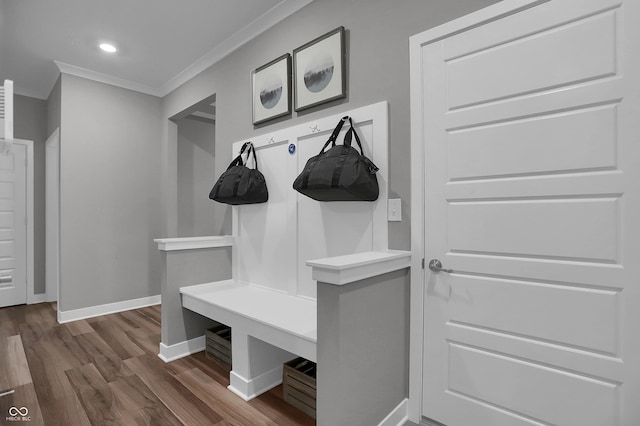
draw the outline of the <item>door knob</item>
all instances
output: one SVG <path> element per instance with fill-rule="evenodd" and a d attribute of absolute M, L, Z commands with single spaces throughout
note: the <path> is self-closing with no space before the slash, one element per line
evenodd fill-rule
<path fill-rule="evenodd" d="M 431 259 L 428 265 L 429 269 L 435 272 L 443 272 L 450 273 L 455 272 L 451 269 L 446 269 L 442 267 L 442 262 L 437 259 Z"/>

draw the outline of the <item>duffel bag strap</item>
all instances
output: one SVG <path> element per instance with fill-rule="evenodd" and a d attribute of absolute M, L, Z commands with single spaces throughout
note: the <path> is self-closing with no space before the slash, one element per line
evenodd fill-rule
<path fill-rule="evenodd" d="M 242 165 L 246 164 L 246 161 L 243 161 L 242 156 L 243 154 L 246 150 L 249 145 L 251 145 L 251 142 L 247 142 L 243 144 L 243 145 L 238 156 L 234 158 L 227 168 L 227 170 L 235 166 Z M 248 158 L 247 156 L 247 160 L 248 162 Z"/>
<path fill-rule="evenodd" d="M 362 157 L 363 157 L 369 168 L 369 174 L 375 174 L 379 169 L 371 160 L 364 155 L 363 148 L 360 140 L 356 130 L 350 117 L 349 119 L 350 128 L 344 139 L 344 145 L 351 146 L 352 134 L 355 136 L 356 141 L 360 149 L 360 153 Z"/>
<path fill-rule="evenodd" d="M 257 158 L 255 148 L 250 141 L 245 143 L 242 147 L 239 155 L 240 159 L 239 165 L 247 165 L 248 167 L 250 157 L 253 152 L 254 167 L 257 171 L 258 167 Z M 246 159 L 242 160 L 242 156 L 246 151 Z M 234 162 L 238 159 L 236 158 Z"/>
<path fill-rule="evenodd" d="M 227 169 L 227 170 L 233 167 L 238 165 L 242 166 L 244 164 L 242 159 L 242 155 L 241 154 L 234 158 L 234 159 L 229 165 Z"/>
<path fill-rule="evenodd" d="M 345 121 L 348 119 L 350 120 L 349 116 L 344 116 L 339 122 L 336 126 L 330 137 L 324 145 L 320 152 L 320 153 L 324 152 L 324 151 L 331 142 L 333 148 L 336 144 L 336 141 L 339 134 Z"/>
<path fill-rule="evenodd" d="M 349 129 L 345 135 L 344 139 L 343 144 L 347 146 L 351 146 L 352 138 L 352 136 L 354 136 L 360 150 L 360 154 L 364 156 L 363 148 L 359 137 L 352 121 L 351 117 L 348 117 L 350 125 Z"/>

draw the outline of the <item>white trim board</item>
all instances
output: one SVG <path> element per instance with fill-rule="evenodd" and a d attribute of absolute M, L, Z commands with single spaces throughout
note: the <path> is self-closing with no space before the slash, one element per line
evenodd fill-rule
<path fill-rule="evenodd" d="M 197 249 L 227 247 L 233 246 L 234 238 L 228 235 L 226 236 L 215 236 L 193 237 L 172 238 L 154 239 L 158 246 L 158 250 L 163 251 L 171 251 Z"/>
<path fill-rule="evenodd" d="M 51 134 L 45 142 L 45 259 L 45 285 L 47 302 L 59 301 L 59 232 L 60 228 L 59 217 L 60 189 L 59 172 L 60 160 L 59 156 L 60 140 L 60 130 L 58 126 Z"/>
<path fill-rule="evenodd" d="M 408 418 L 409 400 L 406 398 L 400 402 L 397 407 L 388 414 L 377 426 L 402 426 L 407 422 Z"/>
<path fill-rule="evenodd" d="M 242 398 L 243 400 L 248 401 L 277 386 L 282 383 L 283 368 L 281 364 L 280 366 L 272 369 L 250 380 L 246 380 L 233 371 L 230 372 L 230 384 L 227 388 L 232 392 Z"/>
<path fill-rule="evenodd" d="M 31 304 L 40 303 L 46 301 L 46 294 L 35 294 L 34 283 L 34 246 L 35 242 L 34 237 L 34 142 L 29 140 L 13 139 L 12 144 L 24 145 L 26 149 L 26 159 L 27 163 L 26 168 L 26 218 L 27 222 L 26 237 L 27 258 L 26 267 L 27 293 L 27 304 Z"/>
<path fill-rule="evenodd" d="M 411 253 L 407 251 L 388 250 L 390 251 L 376 251 L 360 253 L 323 259 L 311 260 L 307 261 L 306 265 L 312 267 L 312 276 L 316 281 L 336 285 L 343 285 L 402 269 L 409 267 Z"/>
<path fill-rule="evenodd" d="M 191 355 L 205 350 L 206 346 L 206 334 L 198 337 L 171 345 L 166 345 L 160 341 L 159 348 L 159 352 L 158 357 L 166 363 Z"/>
<path fill-rule="evenodd" d="M 142 308 L 150 306 L 161 304 L 161 295 L 139 298 L 89 307 L 66 311 L 62 311 L 58 310 L 58 321 L 60 324 L 73 321 L 104 315 Z"/>
<path fill-rule="evenodd" d="M 411 143 L 411 270 L 410 294 L 418 295 L 410 299 L 410 343 L 409 384 L 409 420 L 418 424 L 422 416 L 423 356 L 424 318 L 424 270 L 421 263 L 424 258 L 425 184 L 424 166 L 423 162 L 424 156 L 422 119 L 423 109 L 422 94 L 424 93 L 422 88 L 423 60 L 421 52 L 422 47 L 452 35 L 464 32 L 481 25 L 538 5 L 550 0 L 504 0 L 498 3 L 419 34 L 410 37 L 410 95 Z"/>

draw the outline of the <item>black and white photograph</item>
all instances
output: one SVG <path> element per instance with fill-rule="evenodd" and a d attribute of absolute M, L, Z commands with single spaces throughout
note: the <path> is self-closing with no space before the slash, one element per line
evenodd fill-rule
<path fill-rule="evenodd" d="M 346 96 L 345 60 L 344 27 L 341 26 L 294 50 L 295 110 L 299 111 Z"/>
<path fill-rule="evenodd" d="M 253 123 L 255 125 L 260 124 L 272 119 L 286 115 L 291 113 L 291 54 L 285 54 L 270 62 L 258 68 L 252 72 L 252 89 Z"/>

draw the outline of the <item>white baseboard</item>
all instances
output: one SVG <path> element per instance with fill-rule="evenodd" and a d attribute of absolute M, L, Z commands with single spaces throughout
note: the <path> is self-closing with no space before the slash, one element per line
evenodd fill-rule
<path fill-rule="evenodd" d="M 28 296 L 27 304 L 34 304 L 43 303 L 48 301 L 47 295 L 45 294 L 34 294 Z"/>
<path fill-rule="evenodd" d="M 168 346 L 161 342 L 160 345 L 160 352 L 157 356 L 165 362 L 170 362 L 190 355 L 205 350 L 206 346 L 206 337 L 204 335 L 189 340 Z"/>
<path fill-rule="evenodd" d="M 277 386 L 282 382 L 282 375 L 283 367 L 279 366 L 260 375 L 250 380 L 245 379 L 233 371 L 230 372 L 230 383 L 228 389 L 246 401 L 248 401 Z"/>
<path fill-rule="evenodd" d="M 141 298 L 106 304 L 73 310 L 67 311 L 61 311 L 58 305 L 58 323 L 64 323 L 114 313 L 161 304 L 161 295 L 157 295 L 155 296 L 145 297 Z"/>
<path fill-rule="evenodd" d="M 407 422 L 408 418 L 408 399 L 406 398 L 380 422 L 378 426 L 402 426 Z"/>

